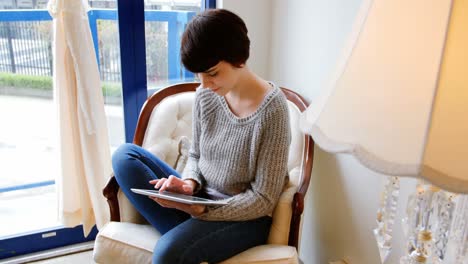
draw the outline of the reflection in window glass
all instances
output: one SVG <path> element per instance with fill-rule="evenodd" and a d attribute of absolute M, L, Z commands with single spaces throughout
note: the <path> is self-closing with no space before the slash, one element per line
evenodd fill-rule
<path fill-rule="evenodd" d="M 52 23 L 50 19 L 45 21 L 40 19 L 41 13 L 48 11 L 34 11 L 35 7 L 44 7 L 44 1 L 37 1 L 35 6 L 32 1 L 0 1 L 0 9 L 5 19 L 11 16 L 8 9 L 20 9 L 20 16 L 12 21 L 0 20 L 0 125 L 0 158 L 1 162 L 0 171 L 0 217 L 2 221 L 0 228 L 0 237 L 8 236 L 40 229 L 58 226 L 56 211 L 55 179 L 57 175 L 59 166 L 56 153 L 57 147 L 55 109 L 52 99 L 52 56 L 51 29 Z M 28 20 L 20 18 L 24 8 L 26 13 L 33 10 L 33 19 Z M 51 206 L 41 206 L 46 204 Z"/>
<path fill-rule="evenodd" d="M 195 14 L 201 10 L 201 0 L 145 0 L 145 10 L 146 60 L 148 89 L 150 94 L 155 90 L 164 86 L 181 82 L 194 80 L 194 75 L 184 69 L 180 61 L 180 38 L 185 26 Z"/>
<path fill-rule="evenodd" d="M 2 15 L 0 21 L 0 122 L 1 126 L 0 133 L 0 218 L 2 222 L 0 229 L 0 238 L 58 226 L 55 181 L 58 177 L 59 167 L 56 108 L 53 101 L 52 56 L 52 19 L 46 10 L 47 0 L 30 0 L 18 1 L 0 0 L 0 11 Z M 115 1 L 89 1 L 91 9 L 88 14 L 100 70 L 111 149 L 112 151 L 125 141 L 122 103 L 119 41 L 117 25 L 117 13 Z M 16 10 L 14 15 L 10 12 Z"/>

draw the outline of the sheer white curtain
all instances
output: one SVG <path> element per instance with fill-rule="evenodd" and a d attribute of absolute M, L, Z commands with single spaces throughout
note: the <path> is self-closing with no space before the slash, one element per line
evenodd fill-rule
<path fill-rule="evenodd" d="M 49 0 L 48 7 L 50 13 L 53 18 L 54 34 L 53 52 L 54 56 L 54 98 L 58 112 L 61 167 L 61 174 L 57 180 L 57 184 L 59 200 L 59 218 L 64 225 L 70 227 L 83 224 L 85 236 L 96 223 L 98 228 L 102 227 L 109 218 L 105 199 L 102 195 L 102 190 L 106 183 L 111 171 L 110 152 L 101 86 L 95 53 L 87 15 L 88 7 L 87 0 Z"/>

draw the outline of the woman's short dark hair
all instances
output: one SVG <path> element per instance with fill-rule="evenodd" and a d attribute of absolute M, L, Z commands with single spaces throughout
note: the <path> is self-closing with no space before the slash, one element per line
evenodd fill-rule
<path fill-rule="evenodd" d="M 187 26 L 182 36 L 181 47 L 181 60 L 185 67 L 190 71 L 196 73 L 203 72 L 214 66 L 221 61 L 227 62 L 237 67 L 239 67 L 246 62 L 249 57 L 250 41 L 247 35 L 248 31 L 246 25 L 240 17 L 230 11 L 223 9 L 209 9 L 197 14 Z"/>

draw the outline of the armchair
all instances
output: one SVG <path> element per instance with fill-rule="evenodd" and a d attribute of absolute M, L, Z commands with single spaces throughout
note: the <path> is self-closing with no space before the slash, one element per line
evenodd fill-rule
<path fill-rule="evenodd" d="M 272 263 L 291 264 L 298 263 L 298 246 L 301 216 L 304 208 L 304 199 L 309 183 L 313 160 L 313 149 L 314 143 L 311 137 L 300 132 L 298 121 L 300 113 L 306 109 L 308 105 L 302 97 L 290 90 L 281 88 L 288 100 L 291 123 L 292 137 L 289 153 L 288 167 L 290 174 L 290 181 L 285 188 L 273 213 L 273 220 L 267 244 L 252 248 L 222 262 L 222 264 Z M 175 164 L 179 159 L 179 142 L 182 136 L 191 138 L 191 113 L 195 89 L 200 85 L 197 83 L 184 83 L 167 87 L 158 91 L 147 100 L 141 111 L 136 130 L 133 143 L 140 145 L 157 155 L 169 164 Z M 101 229 L 95 241 L 94 254 L 94 260 L 98 263 L 151 263 L 153 249 L 160 234 L 140 216 L 120 190 L 115 178 L 111 177 L 103 192 L 110 206 L 111 221 Z"/>

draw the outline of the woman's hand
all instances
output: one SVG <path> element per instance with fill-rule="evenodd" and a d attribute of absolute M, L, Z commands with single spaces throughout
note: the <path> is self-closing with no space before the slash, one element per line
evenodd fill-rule
<path fill-rule="evenodd" d="M 154 188 L 157 189 L 162 192 L 163 191 L 167 191 L 189 195 L 193 195 L 195 188 L 196 190 L 197 183 L 194 181 L 190 179 L 186 180 L 183 180 L 175 176 L 172 175 L 168 177 L 170 178 L 165 178 L 152 180 L 148 183 L 153 184 L 155 184 Z"/>
<path fill-rule="evenodd" d="M 163 207 L 168 208 L 172 208 L 180 210 L 185 212 L 195 217 L 196 217 L 204 213 L 206 209 L 206 205 L 190 204 L 181 203 L 164 199 L 150 196 L 149 198 L 153 200 Z"/>
<path fill-rule="evenodd" d="M 148 183 L 156 185 L 153 187 L 161 192 L 166 191 L 188 195 L 193 195 L 194 191 L 197 186 L 197 182 L 191 179 L 183 180 L 172 175 L 167 178 L 163 178 L 149 181 L 151 182 Z M 182 203 L 177 202 L 155 197 L 149 197 L 163 207 L 170 208 L 174 208 L 185 212 L 195 217 L 200 215 L 205 212 L 206 207 L 203 205 L 194 205 Z"/>

